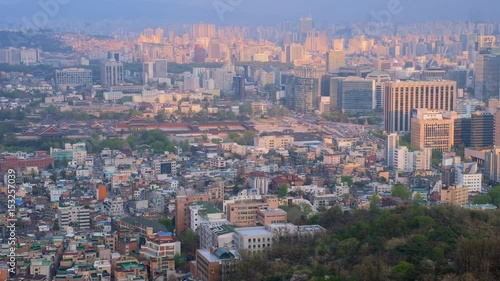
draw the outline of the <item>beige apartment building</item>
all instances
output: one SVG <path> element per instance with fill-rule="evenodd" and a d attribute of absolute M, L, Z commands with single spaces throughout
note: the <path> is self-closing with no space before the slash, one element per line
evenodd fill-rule
<path fill-rule="evenodd" d="M 465 186 L 452 186 L 445 189 L 443 188 L 441 192 L 441 201 L 454 206 L 460 206 L 468 204 L 469 194 L 469 189 Z"/>
<path fill-rule="evenodd" d="M 273 149 L 284 148 L 288 145 L 293 143 L 294 142 L 294 138 L 293 136 L 285 135 L 270 135 L 266 136 L 262 136 L 256 137 L 254 139 L 254 145 L 259 147 L 263 147 L 270 150 Z"/>
<path fill-rule="evenodd" d="M 411 121 L 411 144 L 420 149 L 430 148 L 434 150 L 447 151 L 451 149 L 454 144 L 454 119 L 450 116 L 446 116 L 441 112 L 431 111 L 423 109 L 418 109 L 413 112 L 413 117 Z"/>

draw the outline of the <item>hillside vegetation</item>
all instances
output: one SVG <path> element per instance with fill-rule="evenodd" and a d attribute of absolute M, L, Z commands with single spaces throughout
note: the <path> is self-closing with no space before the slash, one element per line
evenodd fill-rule
<path fill-rule="evenodd" d="M 316 238 L 298 241 L 292 238 L 277 242 L 270 252 L 246 256 L 245 260 L 236 265 L 236 269 L 229 280 L 265 280 L 269 281 L 290 280 L 338 281 L 343 280 L 375 281 L 390 280 L 461 281 L 487 281 L 500 280 L 500 212 L 474 211 L 457 208 L 445 207 L 428 208 L 417 206 L 411 206 L 388 210 L 359 211 L 349 214 L 343 214 L 340 209 L 332 209 L 320 215 L 319 220 L 320 224 L 329 230 Z"/>

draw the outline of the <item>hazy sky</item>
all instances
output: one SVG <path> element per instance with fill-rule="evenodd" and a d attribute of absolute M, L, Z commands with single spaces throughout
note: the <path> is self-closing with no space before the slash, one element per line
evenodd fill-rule
<path fill-rule="evenodd" d="M 24 17 L 31 19 L 37 12 L 44 11 L 38 3 L 49 2 L 61 2 L 58 12 L 49 17 L 54 18 L 70 19 L 75 18 L 92 20 L 109 18 L 114 19 L 122 19 L 155 20 L 167 23 L 188 23 L 204 21 L 222 25 L 227 24 L 269 24 L 278 23 L 285 20 L 295 20 L 299 17 L 311 14 L 316 21 L 335 23 L 360 21 L 373 19 L 372 12 L 376 13 L 382 10 L 387 10 L 388 5 L 398 5 L 400 12 L 392 15 L 392 22 L 410 22 L 433 20 L 467 20 L 496 21 L 500 20 L 498 13 L 500 9 L 500 1 L 495 0 L 346 0 L 178 0 L 0 0 L 0 20 L 19 21 Z M 220 7 L 218 13 L 214 6 Z"/>

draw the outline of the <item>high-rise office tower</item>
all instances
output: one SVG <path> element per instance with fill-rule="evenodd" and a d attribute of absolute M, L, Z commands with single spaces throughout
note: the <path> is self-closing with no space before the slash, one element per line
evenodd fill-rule
<path fill-rule="evenodd" d="M 399 136 L 397 133 L 393 133 L 388 135 L 386 139 L 385 150 L 385 155 L 386 165 L 390 167 L 394 167 L 395 151 L 399 146 Z"/>
<path fill-rule="evenodd" d="M 376 108 L 382 109 L 384 108 L 385 88 L 385 83 L 391 81 L 391 76 L 388 74 L 384 72 L 380 71 L 375 71 L 367 75 L 366 79 L 373 80 L 375 83 L 375 90 Z"/>
<path fill-rule="evenodd" d="M 192 26 L 191 33 L 191 38 L 194 40 L 201 37 L 215 38 L 216 36 L 216 28 L 215 24 L 210 24 L 201 23 L 197 24 L 193 24 Z"/>
<path fill-rule="evenodd" d="M 497 108 L 494 112 L 494 145 L 500 147 L 500 109 Z"/>
<path fill-rule="evenodd" d="M 193 62 L 196 63 L 205 63 L 207 55 L 207 51 L 201 46 L 197 44 L 196 44 L 194 48 L 194 55 Z"/>
<path fill-rule="evenodd" d="M 345 78 L 346 77 L 330 77 L 329 94 L 330 92 L 330 106 L 331 106 L 330 110 L 331 112 L 336 111 L 340 111 L 342 108 L 342 83 Z"/>
<path fill-rule="evenodd" d="M 462 115 L 458 116 L 454 121 L 454 146 L 458 146 L 471 147 L 471 120 L 470 116 L 465 116 Z"/>
<path fill-rule="evenodd" d="M 313 30 L 314 29 L 314 25 L 312 17 L 302 17 L 301 19 L 300 17 L 299 30 L 301 34 L 305 34 Z"/>
<path fill-rule="evenodd" d="M 120 62 L 121 61 L 121 57 L 119 52 L 108 51 L 107 55 L 107 59 L 109 60 L 113 60 L 117 62 Z"/>
<path fill-rule="evenodd" d="M 296 60 L 300 60 L 303 59 L 304 55 L 304 49 L 302 45 L 300 44 L 293 43 L 285 46 L 285 59 L 287 63 L 292 63 Z"/>
<path fill-rule="evenodd" d="M 233 90 L 237 98 L 242 100 L 245 99 L 246 95 L 245 88 L 245 81 L 244 77 L 240 76 L 236 76 L 234 77 L 233 78 Z"/>
<path fill-rule="evenodd" d="M 496 147 L 492 149 L 492 150 L 485 153 L 485 164 L 484 175 L 486 179 L 492 181 L 496 182 L 500 182 L 500 147 Z"/>
<path fill-rule="evenodd" d="M 154 66 L 153 75 L 155 79 L 158 78 L 168 78 L 168 61 L 165 59 L 158 59 L 154 61 Z"/>
<path fill-rule="evenodd" d="M 495 135 L 495 117 L 493 114 L 478 111 L 468 116 L 460 116 L 463 118 L 458 118 L 454 120 L 455 128 L 455 146 L 461 146 L 479 148 L 490 147 L 494 145 Z"/>
<path fill-rule="evenodd" d="M 124 81 L 124 69 L 123 64 L 122 62 L 118 62 L 112 59 L 105 62 L 101 65 L 101 85 L 104 87 L 114 86 L 122 84 Z"/>
<path fill-rule="evenodd" d="M 211 39 L 209 43 L 208 50 L 208 56 L 209 60 L 214 61 L 219 61 L 222 57 L 220 40 L 218 39 Z"/>
<path fill-rule="evenodd" d="M 315 111 L 319 106 L 318 102 L 319 98 L 318 94 L 319 88 L 319 80 L 316 78 L 312 78 L 294 77 L 293 88 L 294 104 L 292 109 L 297 112 L 304 113 L 311 113 Z"/>
<path fill-rule="evenodd" d="M 471 117 L 471 146 L 473 147 L 480 148 L 489 147 L 493 146 L 494 142 L 494 115 L 486 112 L 474 112 Z"/>
<path fill-rule="evenodd" d="M 147 84 L 152 80 L 154 79 L 154 63 L 152 62 L 144 62 L 143 65 L 143 80 L 145 84 Z"/>
<path fill-rule="evenodd" d="M 325 53 L 327 52 L 329 48 L 329 44 L 328 39 L 326 32 L 322 31 L 311 31 L 307 33 L 307 36 L 305 41 L 304 48 L 306 51 L 313 52 Z"/>
<path fill-rule="evenodd" d="M 479 36 L 477 37 L 476 46 L 476 51 L 480 52 L 485 51 L 492 48 L 495 48 L 496 44 L 496 37 L 494 36 Z"/>
<path fill-rule="evenodd" d="M 335 38 L 337 39 L 333 39 L 333 50 L 340 51 L 344 51 L 344 46 L 345 42 L 344 38 Z"/>
<path fill-rule="evenodd" d="M 489 52 L 483 52 L 476 56 L 474 86 L 474 95 L 477 100 L 487 101 L 492 98 L 500 99 L 500 54 Z"/>
<path fill-rule="evenodd" d="M 449 80 L 458 82 L 457 83 L 457 89 L 465 89 L 467 86 L 467 70 L 463 69 L 453 69 L 455 70 L 450 70 L 447 75 L 448 79 Z"/>
<path fill-rule="evenodd" d="M 429 82 L 415 81 L 409 82 L 386 82 L 385 86 L 384 117 L 385 130 L 389 133 L 396 132 L 406 132 L 410 130 L 410 126 L 412 109 L 416 109 L 423 108 L 433 110 L 450 111 L 454 111 L 456 104 L 456 98 L 457 94 L 455 81 L 431 81 Z"/>
<path fill-rule="evenodd" d="M 450 150 L 454 144 L 454 118 L 451 116 L 446 116 L 441 112 L 424 109 L 412 109 L 411 130 L 411 144 L 416 147 L 423 149 L 430 148 L 435 150 L 446 151 Z"/>
<path fill-rule="evenodd" d="M 327 54 L 327 62 L 326 60 L 327 68 L 327 73 L 333 73 L 340 67 L 346 66 L 345 53 L 343 50 L 330 50 Z"/>
<path fill-rule="evenodd" d="M 374 110 L 376 105 L 375 92 L 375 81 L 361 78 L 357 77 L 347 77 L 342 81 L 341 86 L 341 111 L 344 113 L 357 113 L 370 112 Z"/>

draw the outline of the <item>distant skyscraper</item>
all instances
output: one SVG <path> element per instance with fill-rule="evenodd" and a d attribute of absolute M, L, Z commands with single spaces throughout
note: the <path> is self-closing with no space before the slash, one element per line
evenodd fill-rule
<path fill-rule="evenodd" d="M 375 90 L 375 81 L 361 78 L 357 77 L 347 77 L 342 81 L 341 86 L 341 93 L 342 97 L 341 110 L 344 113 L 356 113 L 371 112 L 376 107 Z"/>
<path fill-rule="evenodd" d="M 292 92 L 293 92 L 294 103 L 293 108 L 296 112 L 305 113 L 311 113 L 315 111 L 318 107 L 318 103 L 319 97 L 318 93 L 319 91 L 319 80 L 316 78 L 309 78 L 295 77 L 294 79 Z"/>
<path fill-rule="evenodd" d="M 375 82 L 375 92 L 376 104 L 376 108 L 382 109 L 384 108 L 385 88 L 385 83 L 390 81 L 391 79 L 390 75 L 384 72 L 379 71 L 375 71 L 369 74 L 368 74 L 366 78 L 370 80 L 374 80 Z"/>
<path fill-rule="evenodd" d="M 499 147 L 495 147 L 494 149 L 485 153 L 485 167 L 484 174 L 486 179 L 492 181 L 496 182 L 500 182 L 500 149 Z"/>
<path fill-rule="evenodd" d="M 209 60 L 214 61 L 219 61 L 222 57 L 220 42 L 220 40 L 218 39 L 211 39 L 209 43 L 208 52 L 208 56 Z"/>
<path fill-rule="evenodd" d="M 196 63 L 205 63 L 207 54 L 206 50 L 204 48 L 197 44 L 194 49 L 194 55 L 193 62 Z"/>
<path fill-rule="evenodd" d="M 107 60 L 109 61 L 103 63 L 101 66 L 101 83 L 103 87 L 106 87 L 119 85 L 123 83 L 124 81 L 124 70 L 123 63 L 115 61 L 116 60 Z"/>
<path fill-rule="evenodd" d="M 490 147 L 494 145 L 495 133 L 494 135 L 495 127 L 495 115 L 485 112 L 475 112 L 471 115 L 467 116 L 464 118 L 459 118 L 455 119 L 455 146 L 460 146 L 480 148 Z"/>
<path fill-rule="evenodd" d="M 244 77 L 240 76 L 236 76 L 234 77 L 233 78 L 233 90 L 237 98 L 242 100 L 245 99 L 246 95 L 245 85 L 245 81 Z"/>
<path fill-rule="evenodd" d="M 333 50 L 340 51 L 344 51 L 344 46 L 345 42 L 344 38 L 335 38 L 337 39 L 333 39 Z"/>
<path fill-rule="evenodd" d="M 154 61 L 154 66 L 153 75 L 155 79 L 160 78 L 168 78 L 168 61 L 165 59 L 158 59 Z"/>
<path fill-rule="evenodd" d="M 296 60 L 300 60 L 303 59 L 304 53 L 304 49 L 302 45 L 301 44 L 297 44 L 293 43 L 295 44 L 290 44 L 285 46 L 285 52 L 286 62 L 288 63 L 292 63 Z"/>
<path fill-rule="evenodd" d="M 386 141 L 386 149 L 385 153 L 386 165 L 393 168 L 394 164 L 395 151 L 399 146 L 399 135 L 396 133 L 392 133 L 387 136 Z"/>
<path fill-rule="evenodd" d="M 495 48 L 496 41 L 496 37 L 494 36 L 478 36 L 476 44 L 476 51 L 480 52 L 485 51 L 489 50 L 487 49 Z"/>
<path fill-rule="evenodd" d="M 325 53 L 327 52 L 329 48 L 329 44 L 327 35 L 325 31 L 311 31 L 307 33 L 307 35 L 304 46 L 305 50 L 310 52 L 314 52 Z"/>
<path fill-rule="evenodd" d="M 412 82 L 387 82 L 385 88 L 384 121 L 385 125 L 385 129 L 388 133 L 397 132 L 406 132 L 410 130 L 410 125 L 412 109 L 426 108 L 431 110 L 454 111 L 456 107 L 456 99 L 457 95 L 456 82 L 452 81 L 438 81 L 426 82 L 418 81 Z"/>
<path fill-rule="evenodd" d="M 343 77 L 330 77 L 330 85 L 329 87 L 331 112 L 338 111 L 342 110 L 342 83 L 345 78 Z"/>
<path fill-rule="evenodd" d="M 147 84 L 152 80 L 154 79 L 154 63 L 152 62 L 144 62 L 143 65 L 143 80 L 145 84 Z"/>
<path fill-rule="evenodd" d="M 301 34 L 305 34 L 313 30 L 314 26 L 313 20 L 312 17 L 301 17 L 300 20 L 299 30 Z"/>
<path fill-rule="evenodd" d="M 500 54 L 493 54 L 490 52 L 480 53 L 476 58 L 475 68 L 474 91 L 474 95 L 477 100 L 487 101 L 492 98 L 496 99 L 500 98 Z"/>
<path fill-rule="evenodd" d="M 108 51 L 107 55 L 107 59 L 109 60 L 113 60 L 117 62 L 120 62 L 121 60 L 120 53 L 118 52 Z"/>
<path fill-rule="evenodd" d="M 210 24 L 201 23 L 197 24 L 192 24 L 191 37 L 194 40 L 201 37 L 215 38 L 216 36 L 216 28 L 215 24 Z"/>
<path fill-rule="evenodd" d="M 333 73 L 340 67 L 346 66 L 345 53 L 343 50 L 330 50 L 327 54 L 327 63 L 326 61 L 327 67 L 327 73 Z"/>

